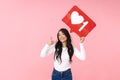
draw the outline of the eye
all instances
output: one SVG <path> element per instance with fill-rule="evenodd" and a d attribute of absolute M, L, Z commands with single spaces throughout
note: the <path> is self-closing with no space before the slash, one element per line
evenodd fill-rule
<path fill-rule="evenodd" d="M 62 36 L 60 34 L 57 36 Z"/>
<path fill-rule="evenodd" d="M 61 30 L 58 35 L 59 36 L 65 35 Z"/>
<path fill-rule="evenodd" d="M 63 32 L 62 35 L 65 35 Z"/>

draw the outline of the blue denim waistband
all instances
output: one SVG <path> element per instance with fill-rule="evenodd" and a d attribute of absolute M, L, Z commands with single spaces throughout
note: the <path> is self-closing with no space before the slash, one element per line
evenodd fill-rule
<path fill-rule="evenodd" d="M 58 73 L 66 73 L 71 72 L 71 69 L 70 68 L 64 71 L 59 71 L 54 68 L 54 71 Z"/>
<path fill-rule="evenodd" d="M 71 69 L 68 69 L 64 71 L 58 71 L 55 69 L 53 69 L 52 78 L 52 80 L 72 80 L 72 74 Z"/>

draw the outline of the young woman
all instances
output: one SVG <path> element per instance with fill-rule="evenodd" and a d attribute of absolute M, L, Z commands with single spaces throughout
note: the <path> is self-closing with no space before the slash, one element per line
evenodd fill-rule
<path fill-rule="evenodd" d="M 71 42 L 71 38 L 69 33 L 67 29 L 63 28 L 62 28 L 58 31 L 57 36 L 58 41 L 55 44 L 54 41 L 53 42 L 52 37 L 48 42 L 43 48 L 41 51 L 40 55 L 41 57 L 45 57 L 45 56 L 49 55 L 49 54 L 54 52 L 54 68 L 52 74 L 52 80 L 72 80 L 72 74 L 70 65 L 72 61 L 72 58 L 73 54 L 78 58 L 81 60 L 85 60 L 86 56 L 84 48 L 83 43 L 85 39 L 85 37 L 81 37 L 80 40 L 80 52 L 77 48 L 73 47 L 72 43 Z"/>

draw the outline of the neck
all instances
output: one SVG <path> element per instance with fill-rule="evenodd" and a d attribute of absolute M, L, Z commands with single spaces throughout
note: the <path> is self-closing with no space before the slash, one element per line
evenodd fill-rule
<path fill-rule="evenodd" d="M 63 42 L 62 45 L 62 47 L 66 47 L 66 42 Z"/>

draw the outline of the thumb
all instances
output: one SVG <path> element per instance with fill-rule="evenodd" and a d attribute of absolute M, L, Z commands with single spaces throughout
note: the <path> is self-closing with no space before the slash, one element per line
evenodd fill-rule
<path fill-rule="evenodd" d="M 53 41 L 52 35 L 50 38 L 50 41 Z"/>

